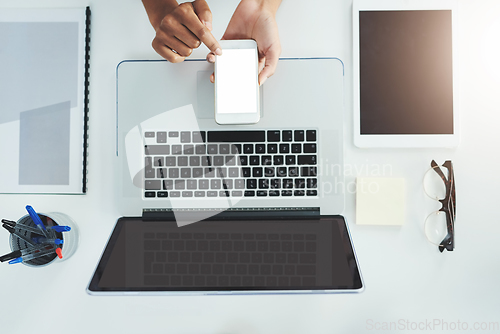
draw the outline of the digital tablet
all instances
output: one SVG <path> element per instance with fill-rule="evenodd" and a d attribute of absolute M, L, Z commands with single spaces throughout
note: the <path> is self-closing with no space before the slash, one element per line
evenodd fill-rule
<path fill-rule="evenodd" d="M 244 294 L 289 293 L 318 293 L 359 292 L 364 288 L 355 254 L 345 221 L 341 216 L 296 217 L 290 218 L 276 216 L 236 215 L 223 213 L 206 220 L 178 228 L 174 219 L 149 221 L 138 218 L 120 218 L 117 222 L 87 289 L 90 295 Z"/>
<path fill-rule="evenodd" d="M 354 144 L 359 147 L 453 147 L 459 144 L 457 68 L 457 59 L 454 51 L 456 44 L 456 1 L 411 0 L 407 1 L 393 0 L 374 1 L 368 0 L 354 0 L 353 7 L 353 81 Z"/>

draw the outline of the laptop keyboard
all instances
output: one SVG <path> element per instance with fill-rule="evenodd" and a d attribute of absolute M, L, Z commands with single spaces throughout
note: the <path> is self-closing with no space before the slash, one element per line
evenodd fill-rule
<path fill-rule="evenodd" d="M 300 130 L 185 131 L 144 131 L 145 147 L 145 198 L 181 197 L 188 198 L 219 197 L 277 197 L 318 196 L 317 159 L 317 130 L 313 129 Z"/>
<path fill-rule="evenodd" d="M 144 234 L 144 285 L 149 286 L 216 286 L 233 287 L 244 286 L 248 287 L 291 286 L 316 286 L 317 248 L 316 234 L 260 233 L 185 233 L 149 232 Z"/>

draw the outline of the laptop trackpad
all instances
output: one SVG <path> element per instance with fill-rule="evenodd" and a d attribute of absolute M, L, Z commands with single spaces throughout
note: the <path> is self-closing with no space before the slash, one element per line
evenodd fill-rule
<path fill-rule="evenodd" d="M 214 118 L 214 84 L 211 83 L 209 79 L 213 71 L 197 71 L 197 106 L 195 109 L 196 116 L 200 119 L 205 119 Z"/>

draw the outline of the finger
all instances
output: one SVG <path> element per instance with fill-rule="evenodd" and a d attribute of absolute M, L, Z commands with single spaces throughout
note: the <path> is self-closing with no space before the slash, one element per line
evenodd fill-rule
<path fill-rule="evenodd" d="M 186 57 L 190 56 L 193 50 L 181 41 L 174 37 L 168 43 L 167 45 L 173 50 L 174 50 L 180 55 L 184 57 Z"/>
<path fill-rule="evenodd" d="M 218 55 L 222 55 L 222 51 L 219 44 L 208 28 L 202 23 L 196 14 L 192 10 L 190 14 L 186 9 L 185 10 L 186 6 L 183 6 L 183 10 L 184 14 L 180 19 L 182 24 L 188 29 L 204 44 L 213 52 Z"/>
<path fill-rule="evenodd" d="M 267 79 L 268 78 L 273 75 L 276 69 L 279 60 L 279 56 L 281 52 L 281 49 L 279 45 L 277 47 L 273 48 L 271 48 L 266 52 L 265 57 L 265 63 L 264 67 L 260 73 L 259 76 L 259 85 L 262 85 Z"/>
<path fill-rule="evenodd" d="M 161 32 L 158 32 L 156 38 L 160 44 L 164 44 L 164 45 L 172 50 L 174 50 L 180 55 L 184 57 L 188 56 L 192 53 L 192 49 L 190 48 L 176 37 L 167 35 Z"/>
<path fill-rule="evenodd" d="M 187 46 L 192 49 L 196 49 L 197 48 L 201 45 L 201 41 L 190 31 L 185 27 L 182 25 L 180 25 L 181 29 L 180 27 L 176 32 L 175 30 L 174 36 L 179 40 L 183 42 Z"/>
<path fill-rule="evenodd" d="M 215 63 L 215 55 L 213 53 L 210 53 L 206 56 L 206 60 L 210 63 Z"/>
<path fill-rule="evenodd" d="M 202 43 L 193 34 L 172 15 L 169 15 L 162 20 L 159 28 L 156 33 L 157 42 L 154 43 L 160 48 L 162 43 L 169 48 L 174 50 L 183 56 L 188 56 L 192 53 L 192 49 L 197 47 Z"/>
<path fill-rule="evenodd" d="M 212 29 L 212 14 L 208 5 L 205 0 L 195 0 L 193 3 L 193 7 L 195 12 L 202 23 L 211 31 Z"/>
<path fill-rule="evenodd" d="M 206 58 L 208 62 L 213 63 L 215 63 L 215 55 L 213 53 L 209 53 Z M 215 76 L 213 72 L 210 76 L 210 82 L 213 83 L 215 82 Z"/>
<path fill-rule="evenodd" d="M 156 36 L 161 42 L 175 50 L 184 55 L 188 55 L 193 51 L 191 50 L 189 52 L 186 48 L 190 49 L 197 48 L 201 43 L 195 35 L 190 32 L 187 28 L 171 16 L 162 20 L 160 28 L 157 32 Z M 168 43 L 177 43 L 178 40 L 185 44 L 185 46 L 172 45 Z"/>
<path fill-rule="evenodd" d="M 185 58 L 178 54 L 173 52 L 170 48 L 156 38 L 152 41 L 152 46 L 155 51 L 161 56 L 170 62 L 175 63 L 182 62 Z"/>
<path fill-rule="evenodd" d="M 263 57 L 259 59 L 258 64 L 258 73 L 260 73 L 263 69 L 265 65 L 265 63 L 266 57 Z"/>

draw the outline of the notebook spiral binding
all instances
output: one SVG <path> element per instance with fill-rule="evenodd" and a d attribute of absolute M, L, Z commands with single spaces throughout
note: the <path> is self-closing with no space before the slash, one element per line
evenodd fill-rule
<path fill-rule="evenodd" d="M 88 140 L 89 102 L 89 93 L 90 59 L 90 26 L 91 12 L 90 7 L 86 6 L 86 18 L 85 23 L 86 27 L 85 32 L 85 62 L 84 85 L 84 122 L 83 163 L 83 171 L 82 192 L 86 194 L 88 181 L 87 176 Z"/>

